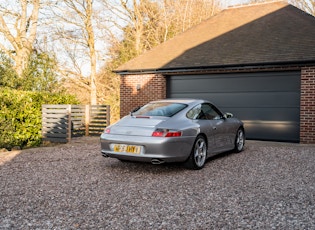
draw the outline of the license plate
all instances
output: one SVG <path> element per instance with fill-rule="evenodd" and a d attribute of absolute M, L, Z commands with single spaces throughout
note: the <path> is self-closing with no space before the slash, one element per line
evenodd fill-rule
<path fill-rule="evenodd" d="M 130 145 L 120 144 L 115 144 L 113 149 L 114 149 L 115 152 L 123 152 L 136 154 L 140 154 L 141 150 L 141 146 Z"/>

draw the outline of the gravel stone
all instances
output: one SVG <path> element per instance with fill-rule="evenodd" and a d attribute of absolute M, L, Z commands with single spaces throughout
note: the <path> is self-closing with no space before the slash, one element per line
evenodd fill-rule
<path fill-rule="evenodd" d="M 182 164 L 172 164 L 154 165 L 143 163 L 125 162 L 101 156 L 99 138 L 86 137 L 74 139 L 71 143 L 12 152 L 0 152 L 0 229 L 171 229 L 315 229 L 315 145 L 310 145 L 248 141 L 244 151 L 240 153 L 226 153 L 210 159 L 202 170 L 195 171 L 186 169 Z"/>

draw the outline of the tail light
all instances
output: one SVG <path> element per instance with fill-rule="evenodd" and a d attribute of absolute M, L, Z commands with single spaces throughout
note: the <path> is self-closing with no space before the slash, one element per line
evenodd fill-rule
<path fill-rule="evenodd" d="M 152 134 L 152 136 L 157 137 L 179 137 L 183 134 L 181 133 L 183 132 L 175 130 L 163 129 L 156 129 Z"/>
<path fill-rule="evenodd" d="M 105 128 L 104 133 L 109 134 L 110 132 L 110 128 L 106 127 L 108 128 Z"/>

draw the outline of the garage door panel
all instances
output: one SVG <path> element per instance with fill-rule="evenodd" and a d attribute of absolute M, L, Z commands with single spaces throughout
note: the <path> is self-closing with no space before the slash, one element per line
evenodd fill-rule
<path fill-rule="evenodd" d="M 299 108 L 300 103 L 299 98 L 299 93 L 293 92 L 256 92 L 248 93 L 250 92 L 242 93 L 233 93 L 229 92 L 223 93 L 196 92 L 190 93 L 185 92 L 183 93 L 176 93 L 172 94 L 172 98 L 184 98 L 182 97 L 191 98 L 202 98 L 211 101 L 217 105 L 221 107 L 238 107 L 242 106 L 249 107 L 282 107 L 286 108 L 290 107 Z M 234 99 L 237 98 L 237 100 Z"/>
<path fill-rule="evenodd" d="M 294 92 L 257 92 L 237 93 L 233 93 L 227 92 L 229 93 L 203 93 L 199 94 L 208 100 L 215 101 L 219 105 L 225 107 L 241 107 L 239 106 L 246 107 L 292 107 L 299 108 L 300 102 L 298 98 L 298 94 Z M 197 96 L 196 92 L 193 96 Z"/>
<path fill-rule="evenodd" d="M 298 117 L 300 113 L 298 109 L 292 108 L 271 108 L 265 109 L 267 108 L 233 108 L 221 107 L 222 112 L 229 112 L 233 114 L 234 116 L 243 120 L 247 120 L 252 121 L 256 120 L 261 121 L 295 121 L 296 117 Z"/>
<path fill-rule="evenodd" d="M 294 142 L 298 142 L 299 140 L 298 135 L 297 137 L 296 133 L 299 133 L 299 123 L 295 122 L 268 122 L 264 121 L 260 122 L 250 122 L 246 121 L 245 120 L 244 125 L 246 132 L 246 136 L 248 139 L 263 140 L 289 141 Z"/>
<path fill-rule="evenodd" d="M 211 80 L 215 81 L 215 84 L 209 84 L 209 75 L 202 75 L 198 76 L 194 75 L 176 76 L 172 76 L 172 90 L 175 92 L 188 93 L 192 93 L 197 89 L 190 87 L 198 82 L 198 91 L 201 92 L 213 92 L 213 93 L 225 91 L 228 92 L 252 92 L 285 91 L 295 91 L 297 86 L 300 84 L 300 79 L 296 77 L 296 72 L 276 72 L 269 76 L 264 73 L 259 73 L 258 75 L 250 74 L 249 76 L 246 74 L 234 74 L 229 76 L 215 75 L 211 75 Z"/>
<path fill-rule="evenodd" d="M 167 85 L 167 95 L 171 98 L 202 98 L 211 101 L 223 110 L 223 112 L 230 112 L 242 120 L 246 121 L 249 128 L 249 135 L 246 136 L 253 139 L 282 140 L 298 142 L 299 138 L 300 99 L 300 71 L 288 71 L 286 72 L 268 72 L 246 73 L 200 75 L 194 75 L 172 76 L 168 78 Z"/>

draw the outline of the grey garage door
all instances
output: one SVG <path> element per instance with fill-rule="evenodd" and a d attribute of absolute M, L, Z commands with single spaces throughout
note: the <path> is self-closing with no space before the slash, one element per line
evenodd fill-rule
<path fill-rule="evenodd" d="M 167 98 L 202 98 L 211 101 L 220 108 L 224 112 L 231 112 L 245 123 L 247 139 L 267 140 L 299 142 L 300 98 L 300 72 L 296 71 L 290 71 L 288 72 L 268 72 L 246 73 L 220 74 L 198 75 L 183 75 L 169 76 L 167 79 Z"/>

